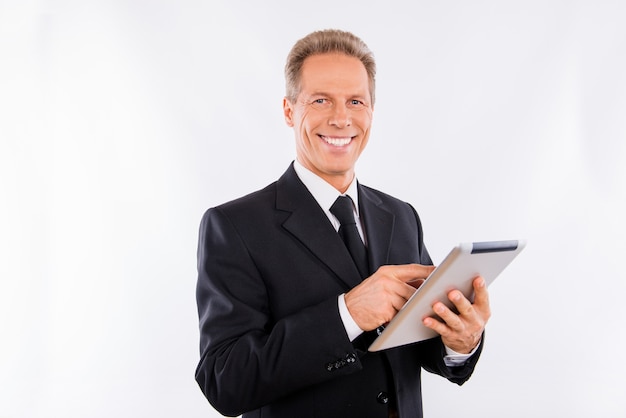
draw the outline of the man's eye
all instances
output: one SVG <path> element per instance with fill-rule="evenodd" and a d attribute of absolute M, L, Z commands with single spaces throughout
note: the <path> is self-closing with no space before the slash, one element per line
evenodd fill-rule
<path fill-rule="evenodd" d="M 319 98 L 312 101 L 311 100 L 311 104 L 314 108 L 319 109 L 326 109 L 330 107 L 331 106 L 331 102 L 327 99 L 323 98 Z"/>
<path fill-rule="evenodd" d="M 362 104 L 362 102 L 358 100 L 354 99 L 353 101 L 352 99 L 350 103 L 355 106 L 358 105 Z"/>

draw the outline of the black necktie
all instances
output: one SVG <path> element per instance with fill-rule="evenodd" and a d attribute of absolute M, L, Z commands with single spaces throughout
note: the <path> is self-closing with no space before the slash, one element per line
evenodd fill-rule
<path fill-rule="evenodd" d="M 339 196 L 330 208 L 330 212 L 338 219 L 340 223 L 339 234 L 344 242 L 357 267 L 362 278 L 368 277 L 369 273 L 367 254 L 366 248 L 362 241 L 357 228 L 353 210 L 353 203 L 349 196 Z"/>

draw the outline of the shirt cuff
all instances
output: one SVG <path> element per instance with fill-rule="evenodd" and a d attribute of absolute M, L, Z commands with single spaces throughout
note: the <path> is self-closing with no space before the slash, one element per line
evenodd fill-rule
<path fill-rule="evenodd" d="M 351 342 L 364 332 L 356 323 L 350 314 L 344 299 L 345 294 L 341 294 L 338 298 L 338 304 L 340 316 L 349 339 Z"/>
<path fill-rule="evenodd" d="M 467 354 L 463 354 L 456 352 L 443 344 L 447 355 L 444 356 L 444 363 L 449 367 L 453 367 L 460 366 L 464 365 L 471 356 L 477 351 L 482 341 L 482 339 L 471 352 Z"/>

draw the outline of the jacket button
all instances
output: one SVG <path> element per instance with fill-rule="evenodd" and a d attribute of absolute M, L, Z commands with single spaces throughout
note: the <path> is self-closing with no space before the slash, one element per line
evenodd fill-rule
<path fill-rule="evenodd" d="M 389 401 L 388 395 L 386 392 L 382 391 L 377 395 L 377 402 L 381 404 L 387 404 Z"/>

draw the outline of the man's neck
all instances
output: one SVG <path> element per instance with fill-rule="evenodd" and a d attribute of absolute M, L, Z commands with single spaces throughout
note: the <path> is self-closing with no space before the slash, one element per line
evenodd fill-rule
<path fill-rule="evenodd" d="M 344 173 L 334 175 L 325 173 L 319 171 L 308 167 L 296 158 L 296 163 L 299 163 L 302 167 L 306 169 L 329 184 L 342 194 L 346 193 L 346 192 L 352 183 L 355 177 L 354 169 Z"/>

